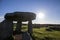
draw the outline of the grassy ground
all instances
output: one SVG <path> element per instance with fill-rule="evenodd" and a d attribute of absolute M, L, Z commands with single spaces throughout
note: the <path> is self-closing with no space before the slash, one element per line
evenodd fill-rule
<path fill-rule="evenodd" d="M 33 34 L 32 34 L 35 39 L 36 40 L 60 40 L 60 31 L 53 31 L 55 30 L 51 31 L 46 31 L 46 27 L 41 27 L 43 28 L 33 28 Z M 27 27 L 26 24 L 23 28 L 22 26 L 22 31 L 27 31 Z"/>
<path fill-rule="evenodd" d="M 46 27 L 42 28 L 34 28 L 33 31 L 33 36 L 34 36 L 36 40 L 60 40 L 60 31 L 46 31 Z"/>

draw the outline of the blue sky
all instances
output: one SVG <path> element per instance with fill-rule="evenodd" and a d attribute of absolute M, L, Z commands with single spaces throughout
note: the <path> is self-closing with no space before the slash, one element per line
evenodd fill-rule
<path fill-rule="evenodd" d="M 30 12 L 34 12 L 37 16 L 39 12 L 40 12 L 44 13 L 45 17 L 44 19 L 39 19 L 41 18 L 36 17 L 36 20 L 33 20 L 33 23 L 38 23 L 42 24 L 40 23 L 47 24 L 60 24 L 60 0 L 0 0 L 0 22 L 5 19 L 3 18 L 6 13 L 8 13 L 17 11 Z"/>

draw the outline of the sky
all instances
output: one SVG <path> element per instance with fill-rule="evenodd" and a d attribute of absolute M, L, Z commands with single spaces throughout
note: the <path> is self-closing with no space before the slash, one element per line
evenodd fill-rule
<path fill-rule="evenodd" d="M 22 11 L 22 12 L 32 12 L 36 14 L 36 19 L 35 20 L 33 20 L 33 23 L 35 23 L 35 24 L 60 24 L 60 0 L 0 0 L 0 22 L 2 22 L 4 20 L 4 16 L 6 13 L 11 13 L 17 11 L 21 12 Z M 42 15 L 42 18 L 41 15 L 38 14 L 44 14 Z M 40 17 L 41 17 L 41 18 Z"/>

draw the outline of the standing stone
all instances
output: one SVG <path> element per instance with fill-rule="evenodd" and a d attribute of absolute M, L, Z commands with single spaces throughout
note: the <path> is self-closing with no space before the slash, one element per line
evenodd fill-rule
<path fill-rule="evenodd" d="M 28 23 L 28 33 L 32 34 L 32 30 L 33 32 L 32 27 L 32 23 L 31 19 Z"/>
<path fill-rule="evenodd" d="M 20 20 L 17 21 L 16 33 L 19 34 L 21 31 L 22 21 Z"/>
<path fill-rule="evenodd" d="M 0 40 L 5 40 L 5 39 L 10 37 L 11 35 L 12 37 L 13 31 L 13 22 L 8 20 L 3 20 L 5 21 L 1 22 L 0 29 Z"/>

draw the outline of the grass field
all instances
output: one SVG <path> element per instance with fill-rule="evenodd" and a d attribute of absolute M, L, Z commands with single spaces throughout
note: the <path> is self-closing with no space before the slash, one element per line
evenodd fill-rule
<path fill-rule="evenodd" d="M 46 27 L 41 27 L 43 28 L 33 28 L 33 34 L 32 34 L 35 40 L 60 40 L 60 31 L 53 31 L 55 30 L 51 31 L 46 31 Z M 27 31 L 27 27 L 26 24 L 23 28 L 22 26 L 22 31 Z"/>
<path fill-rule="evenodd" d="M 36 40 L 60 40 L 60 31 L 46 31 L 46 27 L 42 28 L 34 28 L 33 31 L 33 36 L 34 36 Z"/>

